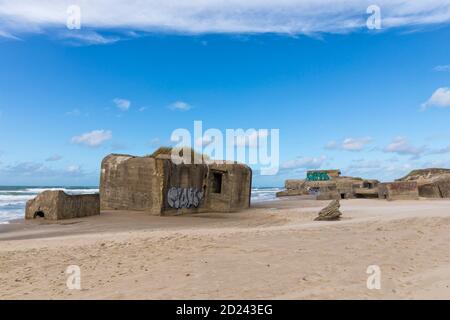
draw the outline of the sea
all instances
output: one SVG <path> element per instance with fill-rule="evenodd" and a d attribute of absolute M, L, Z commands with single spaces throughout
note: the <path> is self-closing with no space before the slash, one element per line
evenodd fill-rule
<path fill-rule="evenodd" d="M 54 186 L 50 187 L 42 186 L 38 187 L 22 186 L 0 186 L 0 224 L 8 224 L 10 220 L 23 219 L 25 211 L 26 202 L 35 197 L 40 193 L 46 190 L 61 190 L 72 195 L 97 193 L 99 192 L 98 187 L 56 187 Z M 252 194 L 251 199 L 252 203 L 271 201 L 276 200 L 276 193 L 282 190 L 282 188 L 274 188 L 269 187 L 265 188 L 256 188 L 252 189 Z"/>

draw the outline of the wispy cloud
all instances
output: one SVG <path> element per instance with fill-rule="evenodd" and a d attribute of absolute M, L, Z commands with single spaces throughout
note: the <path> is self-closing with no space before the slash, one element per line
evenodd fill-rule
<path fill-rule="evenodd" d="M 435 154 L 440 155 L 450 153 L 450 146 L 447 146 L 447 147 L 435 149 L 430 151 L 429 154 Z"/>
<path fill-rule="evenodd" d="M 189 104 L 183 101 L 177 101 L 169 105 L 169 109 L 174 110 L 183 111 L 187 111 L 193 108 L 192 107 L 190 104 Z"/>
<path fill-rule="evenodd" d="M 131 32 L 177 32 L 194 34 L 207 33 L 252 33 L 312 34 L 321 33 L 345 33 L 365 28 L 368 16 L 366 9 L 373 4 L 373 0 L 284 0 L 278 1 L 256 0 L 243 1 L 233 0 L 197 0 L 189 1 L 175 0 L 171 1 L 141 0 L 126 2 L 119 0 L 47 0 L 43 1 L 27 0 L 0 0 L 0 21 L 6 21 L 0 25 L 0 32 L 5 36 L 13 37 L 23 33 L 37 32 L 42 33 L 66 27 L 68 5 L 78 5 L 81 9 L 81 26 L 93 32 L 100 32 L 110 30 L 127 30 Z M 442 24 L 450 22 L 450 3 L 446 0 L 379 0 L 375 3 L 382 9 L 382 27 L 387 28 Z M 72 34 L 68 33 L 64 36 L 80 39 L 84 37 L 87 42 L 105 43 L 112 40 L 97 33 L 80 34 L 77 29 Z"/>
<path fill-rule="evenodd" d="M 317 169 L 321 167 L 327 159 L 324 155 L 319 157 L 299 157 L 293 160 L 288 161 L 282 164 L 281 167 L 282 170 L 305 169 Z"/>
<path fill-rule="evenodd" d="M 49 157 L 44 161 L 48 162 L 55 162 L 63 159 L 64 158 L 60 155 L 56 155 L 58 154 L 54 155 L 53 155 Z"/>
<path fill-rule="evenodd" d="M 434 70 L 434 71 L 441 72 L 450 72 L 450 64 L 448 65 L 440 65 L 435 67 Z"/>
<path fill-rule="evenodd" d="M 52 168 L 47 166 L 42 163 L 36 162 L 19 162 L 21 163 L 9 164 L 1 168 L 0 169 L 0 175 L 8 177 L 22 177 L 45 178 L 52 177 L 83 176 L 87 173 L 82 170 L 81 166 L 75 165 L 68 166 L 67 168 L 59 169 Z"/>
<path fill-rule="evenodd" d="M 450 88 L 446 87 L 440 87 L 442 88 L 438 88 L 426 102 L 422 104 L 421 108 L 424 110 L 428 108 L 433 107 L 445 108 L 450 107 Z"/>
<path fill-rule="evenodd" d="M 76 136 L 72 138 L 72 143 L 76 144 L 83 145 L 90 147 L 99 147 L 105 142 L 111 139 L 112 139 L 112 133 L 111 131 L 101 130 L 94 130 L 94 131 L 80 135 L 81 136 Z"/>
<path fill-rule="evenodd" d="M 131 105 L 131 101 L 126 99 L 120 98 L 114 98 L 113 101 L 117 108 L 122 111 L 127 111 L 130 109 Z"/>
<path fill-rule="evenodd" d="M 122 39 L 117 35 L 110 36 L 106 36 L 94 31 L 86 31 L 78 30 L 76 31 L 72 30 L 67 30 L 69 31 L 62 32 L 58 34 L 58 38 L 65 39 L 63 40 L 68 40 L 70 44 L 77 45 L 102 45 L 114 43 Z"/>
<path fill-rule="evenodd" d="M 417 147 L 413 146 L 409 143 L 407 138 L 403 137 L 397 137 L 389 144 L 383 149 L 384 152 L 389 153 L 395 153 L 399 155 L 408 155 L 412 156 L 413 159 L 418 158 L 426 151 L 426 147 L 425 146 Z"/>
<path fill-rule="evenodd" d="M 21 40 L 21 39 L 9 33 L 10 32 L 2 31 L 0 28 L 0 38 L 4 38 L 16 40 Z M 0 27 L 1 29 L 1 25 Z"/>
<path fill-rule="evenodd" d="M 81 111 L 78 109 L 73 109 L 73 110 L 66 112 L 66 116 L 72 116 L 76 117 L 81 115 Z"/>
<path fill-rule="evenodd" d="M 338 142 L 334 141 L 330 141 L 325 147 L 325 149 L 331 150 L 335 150 L 356 151 L 362 151 L 366 146 L 372 142 L 372 138 L 368 137 L 364 137 L 360 138 L 347 138 L 342 141 Z"/>

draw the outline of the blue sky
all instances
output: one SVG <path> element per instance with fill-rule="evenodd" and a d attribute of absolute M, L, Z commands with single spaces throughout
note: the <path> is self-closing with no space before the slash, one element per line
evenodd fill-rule
<path fill-rule="evenodd" d="M 39 30 L 22 30 L 10 22 L 33 18 L 4 13 L 6 3 L 0 2 L 0 185 L 97 185 L 101 158 L 112 152 L 141 155 L 151 153 L 158 145 L 168 145 L 172 131 L 178 128 L 193 129 L 193 121 L 201 120 L 205 129 L 250 128 L 280 129 L 281 172 L 277 175 L 267 177 L 255 176 L 255 186 L 281 186 L 286 178 L 303 178 L 307 169 L 340 168 L 344 174 L 387 180 L 397 178 L 415 168 L 432 167 L 450 167 L 450 20 L 396 26 L 372 31 L 362 27 L 336 32 L 320 29 L 305 33 L 293 30 L 286 34 L 268 31 L 247 33 L 243 30 L 204 30 L 182 33 L 184 26 L 178 26 L 171 31 L 141 30 L 137 27 L 102 26 L 100 31 L 89 25 L 86 30 L 70 31 L 83 36 L 66 35 L 69 31 L 54 26 L 38 25 Z M 368 17 L 363 11 L 360 18 Z"/>

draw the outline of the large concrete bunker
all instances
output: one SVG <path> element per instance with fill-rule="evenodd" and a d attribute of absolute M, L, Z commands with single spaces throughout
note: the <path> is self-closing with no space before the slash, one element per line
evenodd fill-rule
<path fill-rule="evenodd" d="M 232 162 L 226 162 L 207 164 L 174 164 L 169 155 L 158 156 L 138 157 L 129 155 L 111 154 L 102 161 L 100 188 L 101 210 L 124 210 L 143 211 L 152 215 L 166 215 L 188 213 L 215 212 L 233 212 L 250 207 L 252 172 L 248 166 Z"/>

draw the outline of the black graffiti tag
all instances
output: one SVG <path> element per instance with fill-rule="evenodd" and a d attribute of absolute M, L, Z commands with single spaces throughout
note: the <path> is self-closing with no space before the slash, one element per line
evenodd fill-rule
<path fill-rule="evenodd" d="M 187 208 L 193 208 L 191 207 L 197 208 L 200 204 L 200 203 L 203 198 L 203 192 L 197 189 L 193 188 L 182 188 L 172 187 L 168 192 L 168 202 L 169 206 L 176 209 Z"/>

